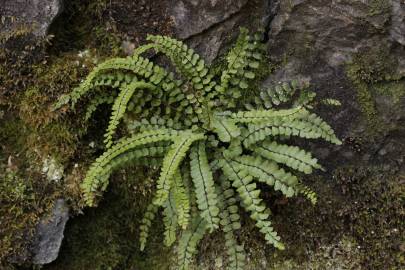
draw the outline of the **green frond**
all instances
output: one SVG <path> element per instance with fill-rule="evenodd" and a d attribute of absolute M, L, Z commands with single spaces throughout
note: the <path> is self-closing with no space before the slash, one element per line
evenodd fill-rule
<path fill-rule="evenodd" d="M 313 169 L 323 169 L 318 163 L 317 159 L 312 157 L 311 153 L 305 151 L 296 146 L 291 146 L 283 144 L 279 144 L 273 141 L 273 142 L 266 141 L 256 146 L 251 148 L 254 152 L 263 157 L 267 159 L 272 160 L 278 163 L 286 165 L 291 168 L 308 174 L 312 173 Z"/>
<path fill-rule="evenodd" d="M 306 90 L 302 90 L 304 91 L 301 91 L 299 96 L 297 99 L 293 104 L 293 106 L 304 106 L 311 109 L 315 99 L 316 95 L 316 93 L 312 91 Z"/>
<path fill-rule="evenodd" d="M 236 238 L 234 234 L 235 231 L 241 228 L 240 218 L 237 204 L 237 200 L 234 192 L 228 179 L 221 177 L 221 185 L 220 192 L 218 192 L 220 200 L 219 200 L 221 208 L 220 217 L 220 223 L 222 231 L 224 232 L 226 253 L 228 257 L 228 262 L 227 269 L 232 270 L 240 270 L 244 269 L 246 258 L 243 246 L 238 244 Z"/>
<path fill-rule="evenodd" d="M 342 105 L 340 101 L 336 99 L 328 98 L 321 100 L 321 103 L 325 105 L 332 106 L 340 106 Z"/>
<path fill-rule="evenodd" d="M 296 80 L 292 80 L 294 81 L 280 83 L 273 87 L 268 87 L 261 90 L 260 95 L 260 102 L 258 105 L 263 105 L 266 109 L 270 109 L 281 104 L 288 102 L 292 99 L 292 97 L 298 89 L 302 89 L 302 84 Z"/>
<path fill-rule="evenodd" d="M 301 183 L 297 186 L 297 191 L 298 193 L 304 195 L 314 206 L 317 202 L 317 194 L 313 190 Z"/>
<path fill-rule="evenodd" d="M 240 130 L 236 125 L 236 121 L 232 119 L 228 119 L 220 117 L 216 117 L 214 116 L 212 123 L 212 125 L 215 131 L 218 135 L 218 138 L 223 142 L 230 142 L 232 138 L 236 138 L 240 135 L 241 131 Z"/>
<path fill-rule="evenodd" d="M 309 113 L 307 114 L 303 114 L 297 119 L 303 122 L 308 123 L 312 126 L 310 130 L 307 132 L 311 133 L 316 132 L 320 135 L 318 136 L 323 139 L 337 145 L 341 145 L 342 143 L 336 136 L 332 128 L 323 120 L 317 115 L 314 113 Z"/>
<path fill-rule="evenodd" d="M 132 132 L 141 132 L 151 130 L 165 129 L 167 128 L 179 131 L 186 129 L 181 125 L 181 123 L 173 121 L 171 118 L 167 119 L 162 118 L 160 117 L 154 116 L 149 120 L 145 119 L 139 120 L 141 121 L 135 120 L 129 121 L 126 125 L 129 131 Z"/>
<path fill-rule="evenodd" d="M 138 88 L 149 89 L 154 90 L 155 86 L 149 83 L 145 83 L 144 81 L 138 81 L 125 86 L 122 88 L 118 96 L 115 100 L 112 108 L 112 112 L 108 126 L 107 130 L 104 136 L 105 138 L 104 142 L 107 148 L 110 148 L 113 142 L 112 140 L 116 129 L 121 119 L 124 115 L 126 111 L 128 103 L 134 93 Z"/>
<path fill-rule="evenodd" d="M 205 234 L 207 230 L 207 226 L 206 221 L 202 218 L 197 216 L 192 218 L 192 223 L 189 229 L 183 231 L 181 238 L 180 238 L 177 252 L 178 254 L 178 270 L 188 270 L 193 258 L 197 251 L 197 247 L 199 243 Z"/>
<path fill-rule="evenodd" d="M 156 51 L 161 52 L 168 56 L 172 61 L 181 74 L 187 78 L 192 84 L 194 89 L 198 91 L 203 89 L 205 92 L 209 92 L 215 84 L 215 81 L 212 81 L 212 75 L 208 73 L 208 69 L 205 65 L 205 61 L 197 54 L 190 47 L 189 49 L 187 45 L 180 41 L 169 37 L 156 35 L 148 35 L 147 40 L 152 41 L 156 46 L 154 47 Z"/>
<path fill-rule="evenodd" d="M 155 44 L 145 44 L 147 45 L 143 45 L 138 47 L 133 51 L 132 56 L 132 57 L 137 56 L 138 56 L 151 49 L 154 49 L 155 48 Z"/>
<path fill-rule="evenodd" d="M 229 232 L 225 232 L 225 245 L 226 251 L 228 258 L 228 264 L 226 269 L 231 270 L 241 270 L 245 269 L 246 261 L 246 257 L 243 245 L 238 244 L 236 239 L 233 233 Z"/>
<path fill-rule="evenodd" d="M 85 118 L 83 118 L 87 121 L 90 119 L 93 114 L 101 104 L 110 104 L 114 103 L 114 96 L 110 94 L 101 94 L 94 97 L 90 100 L 88 105 L 86 109 Z"/>
<path fill-rule="evenodd" d="M 239 156 L 242 155 L 243 151 L 242 147 L 241 142 L 239 139 L 235 138 L 231 140 L 231 141 L 228 148 L 224 149 L 223 147 L 220 152 L 220 156 L 223 156 L 227 158 L 227 159 L 231 159 Z M 221 159 L 221 157 L 218 158 Z"/>
<path fill-rule="evenodd" d="M 163 211 L 163 221 L 165 229 L 164 230 L 164 244 L 169 247 L 175 242 L 176 238 L 176 231 L 178 223 L 178 213 L 177 215 L 176 210 L 175 195 L 173 189 L 171 189 L 168 198 L 163 205 L 164 210 Z"/>
<path fill-rule="evenodd" d="M 248 128 L 242 133 L 242 140 L 245 147 L 256 144 L 257 142 L 265 140 L 269 136 L 275 137 L 276 136 L 287 136 L 285 137 L 295 136 L 303 138 L 312 139 L 322 138 L 326 140 L 339 145 L 341 144 L 340 140 L 336 137 L 332 128 L 316 115 L 312 114 L 305 110 L 302 111 L 302 112 L 292 117 L 275 117 L 263 123 L 257 123 L 248 124 Z"/>
<path fill-rule="evenodd" d="M 241 28 L 239 36 L 234 47 L 229 52 L 226 58 L 228 63 L 227 68 L 222 72 L 220 85 L 217 85 L 215 90 L 220 94 L 220 102 L 227 108 L 235 108 L 238 100 L 243 96 L 242 91 L 249 88 L 249 84 L 256 76 L 255 74 L 261 63 L 264 53 L 264 45 L 262 42 L 260 35 L 257 34 L 252 37 L 248 35 L 247 29 Z"/>
<path fill-rule="evenodd" d="M 98 88 L 105 87 L 109 87 L 114 89 L 122 87 L 123 85 L 138 81 L 138 77 L 133 74 L 132 73 L 119 70 L 112 70 L 114 71 L 104 72 L 98 75 L 93 80 L 92 87 L 96 92 Z"/>
<path fill-rule="evenodd" d="M 176 131 L 166 129 L 150 131 L 134 135 L 132 137 L 119 140 L 115 145 L 106 151 L 91 165 L 81 186 L 86 204 L 90 206 L 94 204 L 95 197 L 101 187 L 101 191 L 105 190 L 108 183 L 108 176 L 111 174 L 116 158 L 138 147 L 156 142 L 173 140 L 177 135 Z M 145 150 L 146 154 L 149 154 L 148 150 Z"/>
<path fill-rule="evenodd" d="M 270 244 L 281 250 L 285 248 L 283 244 L 280 242 L 280 238 L 274 230 L 271 223 L 268 219 L 269 215 L 269 211 L 262 201 L 259 197 L 260 192 L 253 181 L 253 177 L 249 174 L 247 170 L 244 170 L 242 166 L 239 166 L 226 159 L 222 159 L 220 162 L 224 174 L 232 181 L 232 185 L 237 191 L 243 203 L 245 209 L 250 212 L 250 217 L 256 222 L 256 226 L 265 236 L 265 240 Z"/>
<path fill-rule="evenodd" d="M 140 250 L 143 251 L 146 245 L 149 232 L 152 222 L 154 219 L 157 213 L 158 209 L 159 208 L 152 203 L 150 203 L 147 208 L 143 218 L 141 221 L 141 224 L 139 228 L 140 230 Z"/>
<path fill-rule="evenodd" d="M 200 142 L 195 146 L 191 149 L 190 158 L 191 177 L 194 184 L 198 208 L 201 212 L 200 211 L 200 216 L 205 219 L 210 230 L 212 231 L 218 227 L 219 218 L 218 217 L 219 210 L 218 206 L 217 195 L 215 190 L 212 172 L 206 155 L 204 143 Z"/>
<path fill-rule="evenodd" d="M 186 188 L 185 188 L 183 179 L 180 172 L 178 170 L 174 176 L 174 185 L 172 189 L 178 218 L 178 224 L 183 230 L 186 229 L 189 223 L 190 217 L 190 202 Z"/>
<path fill-rule="evenodd" d="M 107 71 L 120 70 L 131 72 L 135 75 L 139 76 L 151 83 L 155 85 L 160 85 L 164 86 L 163 81 L 171 76 L 162 68 L 154 64 L 147 59 L 140 56 L 133 56 L 135 57 L 119 58 L 114 58 L 106 61 L 96 66 L 93 70 L 79 86 L 73 90 L 69 97 L 65 96 L 61 97 L 60 101 L 55 105 L 55 109 L 59 108 L 71 100 L 73 107 L 79 99 L 95 87 L 101 83 L 96 81 L 96 79 Z M 107 80 L 104 85 L 114 86 L 116 84 L 116 80 Z M 131 82 L 136 81 L 136 77 L 131 76 Z M 125 75 L 122 75 L 122 80 L 126 79 Z M 161 87 L 165 90 L 170 90 L 165 87 Z M 172 82 L 170 81 L 166 83 L 168 85 Z"/>
<path fill-rule="evenodd" d="M 247 56 L 246 56 L 248 49 L 249 42 L 250 36 L 249 38 L 248 32 L 246 28 L 241 28 L 239 36 L 236 42 L 234 47 L 230 50 L 226 58 L 228 63 L 227 68 L 222 72 L 221 79 L 221 86 L 224 89 L 228 88 L 229 83 L 232 78 L 237 77 L 233 75 L 238 74 L 238 73 L 243 71 L 243 70 L 248 64 L 246 60 Z"/>
<path fill-rule="evenodd" d="M 286 197 L 291 197 L 295 194 L 298 183 L 298 178 L 290 173 L 286 172 L 275 163 L 264 159 L 259 156 L 242 156 L 233 159 L 232 162 L 242 166 L 248 171 L 250 175 L 256 178 L 260 181 L 270 186 L 273 186 L 276 191 L 280 190 Z"/>
<path fill-rule="evenodd" d="M 155 205 L 162 205 L 168 196 L 171 185 L 172 179 L 174 175 L 180 164 L 186 155 L 188 150 L 193 142 L 204 139 L 204 134 L 196 134 L 189 132 L 181 132 L 179 136 L 174 139 L 174 143 L 169 151 L 163 160 L 163 164 L 160 176 L 157 182 L 157 195 L 154 201 Z"/>
<path fill-rule="evenodd" d="M 289 109 L 271 110 L 258 110 L 244 111 L 240 111 L 236 113 L 232 113 L 230 117 L 239 123 L 262 123 L 273 120 L 274 118 L 279 117 L 288 117 L 301 115 L 304 109 L 302 107 L 298 107 L 296 108 Z"/>

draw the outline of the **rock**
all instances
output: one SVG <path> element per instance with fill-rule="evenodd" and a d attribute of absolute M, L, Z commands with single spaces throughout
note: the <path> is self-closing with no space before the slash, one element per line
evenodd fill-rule
<path fill-rule="evenodd" d="M 45 175 L 48 181 L 52 181 L 59 182 L 62 178 L 63 177 L 64 169 L 63 165 L 59 163 L 53 158 L 50 158 L 50 157 L 46 159 L 45 158 L 42 169 L 42 173 Z"/>
<path fill-rule="evenodd" d="M 225 1 L 211 0 L 198 1 L 194 0 L 173 1 L 173 8 L 169 9 L 173 22 L 174 33 L 177 38 L 184 40 L 200 54 L 203 56 L 207 63 L 211 63 L 221 52 L 221 50 L 227 49 L 228 42 L 236 37 L 239 32 L 239 27 L 247 27 L 254 31 L 266 26 L 269 13 L 269 5 L 270 1 L 265 1 L 255 0 L 251 1 L 243 0 L 232 1 L 228 0 Z"/>
<path fill-rule="evenodd" d="M 401 0 L 392 0 L 392 17 L 390 33 L 391 38 L 401 44 L 405 46 L 405 2 Z"/>
<path fill-rule="evenodd" d="M 62 9 L 62 0 L 3 0 L 3 3 L 0 8 L 0 13 L 4 21 L 5 26 L 0 32 L 14 31 L 23 26 L 28 27 L 36 38 L 46 36 L 50 25 Z"/>
<path fill-rule="evenodd" d="M 58 199 L 56 202 L 51 214 L 46 218 L 41 220 L 37 227 L 36 236 L 32 249 L 33 257 L 33 263 L 40 265 L 47 264 L 53 261 L 57 258 L 62 241 L 64 237 L 64 230 L 66 223 L 69 218 L 69 210 L 66 204 L 64 199 Z"/>
<path fill-rule="evenodd" d="M 357 0 L 351 1 L 281 0 L 273 3 L 272 9 L 277 11 L 271 22 L 269 32 L 269 55 L 272 60 L 281 64 L 281 68 L 270 76 L 266 81 L 272 83 L 298 77 L 309 79 L 313 89 L 317 91 L 318 96 L 335 98 L 343 101 L 343 106 L 336 110 L 323 110 L 319 112 L 322 117 L 329 120 L 340 138 L 351 137 L 369 138 L 369 130 L 362 106 L 368 106 L 358 102 L 358 88 L 347 75 L 347 66 L 354 60 L 356 55 L 366 52 L 373 58 L 369 65 L 371 76 L 375 76 L 381 85 L 377 86 L 367 85 L 371 98 L 371 106 L 375 106 L 375 111 L 380 123 L 387 127 L 383 130 L 384 136 L 392 136 L 401 125 L 399 120 L 405 116 L 404 102 L 398 102 L 401 98 L 400 90 L 394 91 L 380 90 L 385 80 L 381 67 L 389 67 L 398 78 L 405 78 L 405 59 L 404 48 L 397 44 L 404 44 L 405 32 L 404 16 L 405 10 L 405 2 L 397 0 L 387 1 L 367 1 Z M 341 153 L 337 155 L 332 163 L 341 166 L 343 161 L 351 163 L 357 160 L 357 155 L 351 154 L 349 150 L 342 147 Z M 366 149 L 362 149 L 372 160 L 377 157 L 376 153 L 381 146 L 382 140 L 371 144 L 365 143 Z M 371 49 L 386 47 L 386 56 L 377 55 L 380 51 Z M 388 64 L 380 63 L 386 60 Z M 387 89 L 392 88 L 386 84 Z M 396 89 L 401 89 L 397 84 Z"/>
<path fill-rule="evenodd" d="M 343 64 L 350 59 L 351 53 L 356 52 L 363 47 L 369 45 L 370 39 L 378 30 L 384 27 L 386 21 L 380 18 L 379 14 L 372 16 L 373 8 L 367 1 L 340 1 L 330 1 L 326 3 L 322 1 L 308 0 L 285 1 L 281 0 L 279 6 L 279 11 L 271 23 L 270 32 L 270 45 L 275 52 L 279 52 L 289 48 L 292 49 L 299 45 L 302 53 L 306 51 L 316 51 L 323 60 L 333 67 Z M 377 12 L 383 12 L 386 10 L 382 9 Z"/>
<path fill-rule="evenodd" d="M 175 32 L 178 38 L 185 39 L 197 34 L 201 33 L 216 24 L 220 24 L 229 18 L 234 14 L 240 11 L 242 7 L 244 7 L 248 1 L 246 0 L 192 0 L 182 0 L 173 2 L 173 7 L 170 11 L 174 22 Z"/>

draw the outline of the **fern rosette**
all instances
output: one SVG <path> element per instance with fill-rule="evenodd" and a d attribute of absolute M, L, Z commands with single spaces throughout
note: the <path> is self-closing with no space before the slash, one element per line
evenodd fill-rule
<path fill-rule="evenodd" d="M 302 182 L 295 173 L 311 174 L 314 169 L 323 169 L 310 153 L 290 144 L 293 138 L 314 139 L 320 138 L 335 144 L 341 144 L 330 126 L 310 110 L 316 105 L 315 94 L 307 89 L 308 85 L 294 81 L 278 85 L 272 89 L 262 89 L 257 97 L 252 87 L 256 72 L 263 63 L 264 47 L 260 35 L 249 36 L 247 30 L 241 28 L 241 33 L 235 45 L 226 56 L 227 65 L 220 73 L 206 66 L 204 60 L 182 42 L 165 36 L 148 36 L 149 44 L 139 47 L 131 57 L 111 59 L 97 66 L 71 94 L 61 97 L 58 107 L 70 102 L 73 107 L 83 96 L 89 96 L 91 100 L 86 112 L 87 120 L 101 103 L 112 104 L 112 112 L 105 136 L 105 152 L 91 165 L 81 186 L 86 204 L 92 207 L 97 201 L 97 196 L 106 189 L 111 173 L 126 164 L 148 165 L 156 161 L 160 162 L 160 175 L 156 181 L 156 189 L 140 225 L 141 251 L 145 248 L 150 227 L 159 210 L 163 208 L 164 245 L 171 246 L 179 236 L 178 253 L 178 269 L 188 269 L 199 242 L 205 234 L 221 229 L 224 233 L 229 269 L 243 269 L 245 264 L 243 245 L 239 243 L 238 232 L 241 226 L 241 208 L 246 211 L 268 243 L 279 249 L 285 248 L 270 219 L 271 211 L 261 197 L 258 183 L 266 184 L 287 197 L 305 195 L 313 203 L 317 202 L 315 193 Z M 149 49 L 168 57 L 178 74 L 171 73 L 140 55 Z M 116 139 L 116 131 L 125 117 L 128 137 Z M 318 104 L 339 105 L 338 101 L 327 99 Z M 238 110 L 244 104 L 245 110 Z"/>

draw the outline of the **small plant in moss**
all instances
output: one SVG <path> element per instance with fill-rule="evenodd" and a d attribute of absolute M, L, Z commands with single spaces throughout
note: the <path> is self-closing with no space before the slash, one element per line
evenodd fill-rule
<path fill-rule="evenodd" d="M 219 72 L 206 66 L 202 58 L 180 41 L 164 36 L 148 36 L 149 44 L 137 48 L 132 56 L 125 58 L 115 58 L 98 65 L 72 93 L 61 97 L 56 105 L 56 109 L 70 102 L 73 107 L 84 95 L 90 97 L 85 118 L 89 119 L 99 105 L 105 103 L 112 104 L 112 111 L 105 136 L 105 151 L 91 165 L 81 186 L 85 203 L 89 206 L 94 206 L 99 196 L 107 187 L 110 175 L 116 169 L 129 164 L 145 165 L 152 169 L 160 166 L 160 175 L 156 181 L 156 190 L 139 227 L 141 251 L 145 248 L 150 227 L 159 210 L 163 208 L 164 244 L 171 247 L 179 235 L 177 269 L 188 269 L 199 242 L 205 234 L 221 229 L 224 233 L 229 269 L 243 269 L 246 262 L 243 245 L 238 242 L 238 230 L 241 226 L 240 207 L 247 211 L 268 243 L 279 249 L 285 249 L 281 239 L 274 229 L 270 219 L 271 212 L 260 196 L 261 191 L 256 183 L 267 184 L 287 197 L 302 195 L 307 197 L 312 203 L 316 203 L 316 194 L 301 182 L 294 172 L 308 174 L 321 167 L 311 153 L 290 144 L 293 137 L 308 139 L 320 138 L 335 144 L 341 143 L 330 126 L 312 111 L 316 94 L 308 90 L 306 85 L 294 81 L 282 84 L 270 89 L 262 89 L 259 95 L 249 89 L 261 64 L 265 50 L 260 34 L 252 36 L 243 28 L 236 43 L 227 56 L 227 66 Z M 171 73 L 140 55 L 151 49 L 168 57 L 179 74 Z M 116 139 L 116 132 L 125 115 L 130 130 L 127 137 Z M 339 101 L 328 99 L 321 102 L 331 105 L 339 105 Z"/>

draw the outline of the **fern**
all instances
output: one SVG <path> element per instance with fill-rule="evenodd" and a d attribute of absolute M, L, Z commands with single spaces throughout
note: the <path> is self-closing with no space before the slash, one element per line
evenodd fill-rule
<path fill-rule="evenodd" d="M 233 164 L 225 158 L 220 161 L 221 165 L 224 175 L 232 181 L 232 185 L 236 190 L 243 201 L 244 207 L 247 210 L 251 213 L 250 217 L 256 221 L 256 225 L 259 229 L 265 236 L 265 238 L 268 243 L 273 245 L 277 248 L 283 250 L 285 246 L 280 242 L 280 238 L 274 230 L 271 223 L 268 219 L 269 215 L 269 211 L 266 207 L 262 202 L 262 199 L 259 198 L 260 190 L 257 189 L 255 183 L 252 184 L 253 178 L 242 166 L 238 166 Z"/>
<path fill-rule="evenodd" d="M 140 229 L 140 250 L 143 251 L 147 242 L 147 240 L 149 233 L 150 228 L 158 210 L 158 207 L 156 206 L 152 203 L 150 203 L 147 208 L 143 218 L 141 222 Z"/>
<path fill-rule="evenodd" d="M 183 133 L 175 139 L 172 147 L 168 153 L 163 161 L 163 164 L 160 176 L 157 182 L 157 186 L 156 197 L 154 201 L 155 205 L 162 205 L 167 198 L 171 185 L 172 179 L 181 162 L 185 156 L 187 151 L 190 147 L 193 142 L 204 138 L 204 135 L 198 134 L 187 133 Z"/>
<path fill-rule="evenodd" d="M 112 143 L 112 138 L 119 123 L 119 120 L 124 116 L 128 102 L 137 88 L 144 88 L 153 89 L 154 85 L 140 81 L 138 82 L 134 82 L 122 88 L 120 93 L 116 99 L 112 108 L 112 113 L 107 130 L 105 137 L 105 142 L 107 148 L 111 147 Z"/>
<path fill-rule="evenodd" d="M 184 231 L 179 241 L 178 252 L 178 270 L 184 270 L 188 269 L 193 257 L 197 251 L 197 246 L 203 237 L 206 231 L 207 227 L 205 220 L 199 217 L 194 217 L 192 224 L 190 228 Z"/>
<path fill-rule="evenodd" d="M 219 192 L 221 200 L 219 201 L 221 210 L 220 215 L 220 222 L 221 228 L 224 233 L 225 241 L 225 246 L 228 257 L 228 269 L 232 269 L 239 270 L 244 269 L 246 258 L 246 256 L 242 245 L 239 245 L 235 236 L 236 231 L 241 228 L 239 210 L 237 205 L 237 201 L 235 197 L 235 193 L 227 179 L 221 176 L 221 187 Z"/>
<path fill-rule="evenodd" d="M 217 205 L 217 195 L 214 186 L 213 176 L 210 168 L 208 162 L 207 156 L 206 156 L 204 144 L 200 143 L 195 146 L 191 153 L 190 157 L 191 161 L 190 162 L 191 174 L 195 189 L 196 195 L 197 205 L 200 211 L 201 211 L 200 216 L 207 221 L 207 225 L 212 231 L 218 227 L 219 218 L 218 217 L 219 209 Z"/>
<path fill-rule="evenodd" d="M 316 94 L 308 89 L 310 84 L 294 80 L 262 89 L 257 97 L 251 90 L 257 70 L 264 61 L 264 46 L 260 35 L 250 36 L 247 30 L 242 29 L 236 44 L 227 55 L 225 69 L 219 72 L 207 66 L 202 58 L 185 44 L 172 38 L 160 36 L 147 36 L 150 43 L 137 48 L 131 57 L 111 59 L 97 66 L 78 87 L 68 95 L 61 96 L 54 108 L 59 108 L 70 103 L 72 107 L 82 99 L 88 98 L 89 104 L 85 112 L 85 119 L 88 120 L 100 104 L 112 104 L 112 111 L 105 134 L 106 150 L 90 166 L 81 186 L 85 203 L 92 207 L 98 202 L 98 198 L 107 187 L 110 175 L 117 169 L 132 164 L 160 170 L 152 200 L 148 207 L 139 227 L 141 251 L 145 248 L 152 222 L 159 210 L 163 208 L 164 244 L 171 247 L 181 234 L 177 247 L 179 269 L 188 269 L 198 248 L 198 244 L 205 234 L 222 229 L 228 261 L 227 269 L 244 269 L 246 258 L 243 246 L 238 240 L 238 231 L 242 225 L 240 210 L 246 210 L 268 243 L 279 249 L 285 249 L 270 219 L 270 210 L 260 196 L 261 191 L 257 183 L 265 184 L 286 197 L 303 195 L 315 205 L 317 198 L 315 192 L 305 185 L 295 172 L 307 174 L 322 168 L 311 154 L 294 145 L 293 137 L 304 139 L 322 139 L 335 144 L 342 144 L 330 126 L 311 110 L 318 105 L 339 105 L 338 101 L 332 99 L 316 100 Z M 140 55 L 151 49 L 166 56 L 174 65 L 176 73 L 170 73 Z M 114 140 L 121 122 L 125 122 L 127 129 L 119 133 L 128 135 Z M 237 109 L 246 104 L 246 111 Z"/>
<path fill-rule="evenodd" d="M 283 164 L 294 169 L 308 174 L 312 173 L 312 169 L 321 169 L 321 166 L 317 163 L 317 159 L 312 158 L 311 154 L 295 146 L 291 146 L 280 144 L 275 143 L 277 142 L 266 142 L 262 144 L 253 148 L 253 151 L 269 160 L 273 160 L 278 163 Z"/>
<path fill-rule="evenodd" d="M 184 186 L 183 180 L 181 176 L 180 172 L 177 171 L 174 177 L 174 189 L 173 187 L 174 200 L 178 217 L 178 224 L 182 229 L 186 229 L 188 226 L 190 218 L 190 200 L 187 194 L 187 190 Z"/>
<path fill-rule="evenodd" d="M 174 198 L 174 193 L 172 190 L 167 200 L 165 202 L 163 206 L 164 207 L 163 216 L 164 214 L 163 220 L 165 228 L 164 235 L 164 243 L 166 246 L 170 246 L 175 242 L 176 238 L 176 231 L 178 223 L 178 215 L 176 212 L 176 206 Z"/>

